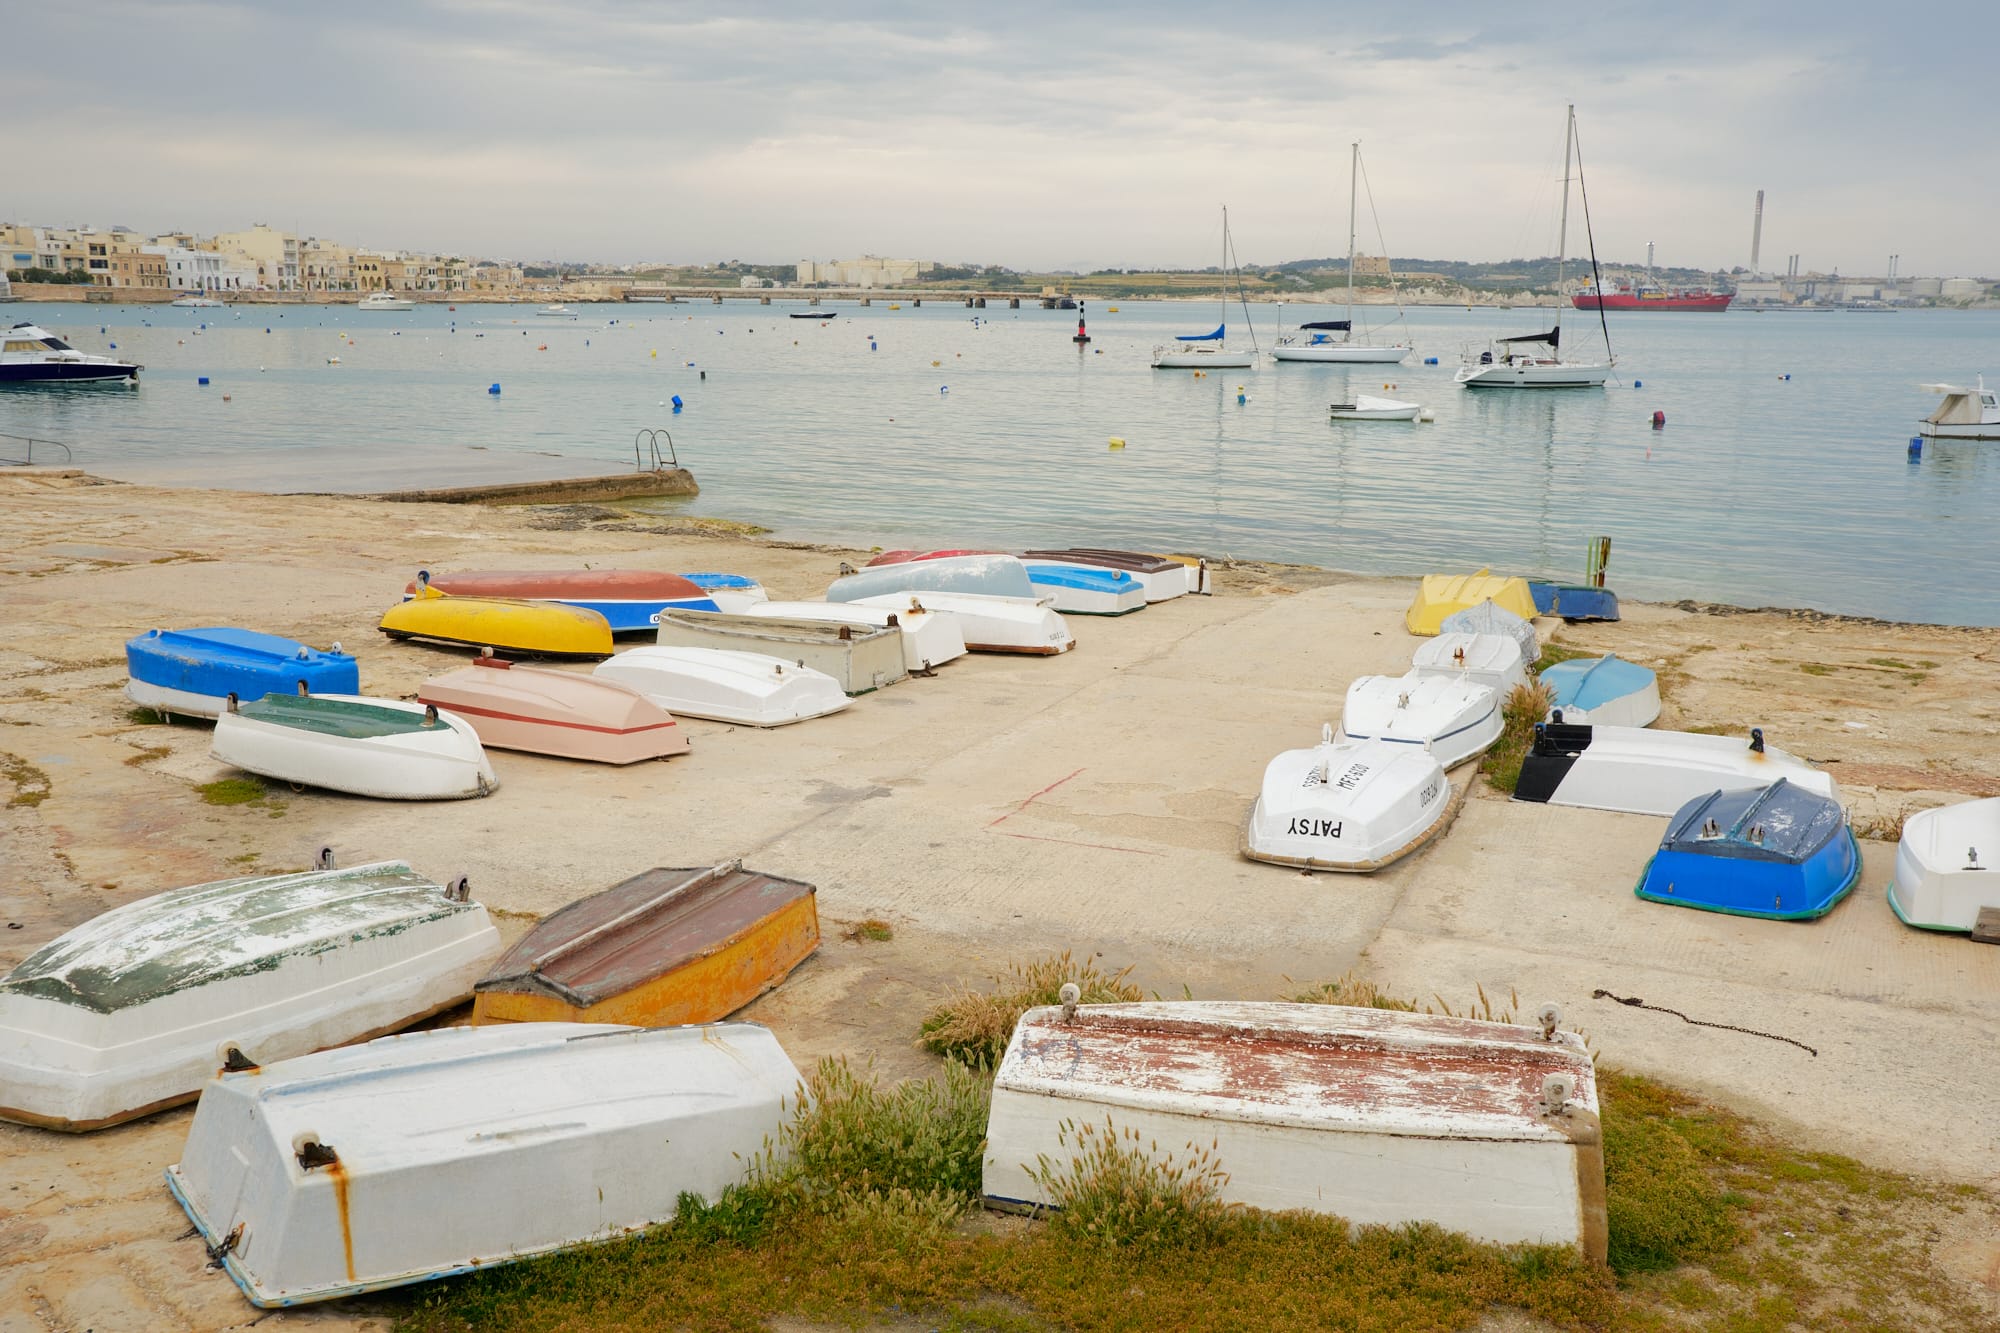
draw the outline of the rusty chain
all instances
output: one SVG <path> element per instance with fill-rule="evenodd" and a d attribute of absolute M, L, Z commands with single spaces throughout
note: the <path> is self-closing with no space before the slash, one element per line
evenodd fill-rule
<path fill-rule="evenodd" d="M 1624 1005 L 1673 1015 L 1692 1025 L 1737 1032 L 1796 1046 L 1815 1058 L 1819 1054 L 1816 1048 L 1790 1037 L 1740 1026 L 1694 1019 L 1675 1009 L 1645 1003 L 1640 997 L 1622 997 L 1603 989 L 1595 989 L 1592 998 L 1607 998 Z"/>

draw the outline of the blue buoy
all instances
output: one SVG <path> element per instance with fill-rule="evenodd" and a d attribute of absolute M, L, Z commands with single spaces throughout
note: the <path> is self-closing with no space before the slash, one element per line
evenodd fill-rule
<path fill-rule="evenodd" d="M 109 348 L 112 350 L 116 350 L 117 346 L 115 342 L 109 343 Z"/>
<path fill-rule="evenodd" d="M 940 386 L 939 394 L 948 394 L 949 390 L 948 385 L 944 386 Z"/>
<path fill-rule="evenodd" d="M 869 344 L 871 352 L 877 350 L 877 345 L 872 339 Z"/>
<path fill-rule="evenodd" d="M 1908 459 L 1913 462 L 1920 461 L 1922 448 L 1922 437 L 1911 437 L 1908 446 Z"/>
<path fill-rule="evenodd" d="M 672 396 L 670 400 L 674 411 L 679 412 L 684 406 L 682 398 L 677 394 Z"/>
<path fill-rule="evenodd" d="M 209 376 L 198 376 L 198 385 L 204 386 L 209 385 L 210 381 Z"/>
<path fill-rule="evenodd" d="M 1643 387 L 1643 382 L 1635 379 L 1632 386 L 1636 389 L 1639 389 Z"/>
<path fill-rule="evenodd" d="M 494 382 L 489 387 L 487 391 L 489 395 L 500 395 L 502 391 L 500 382 Z"/>
<path fill-rule="evenodd" d="M 1439 365 L 1439 358 L 1434 356 L 1425 358 L 1424 364 L 1429 365 Z"/>

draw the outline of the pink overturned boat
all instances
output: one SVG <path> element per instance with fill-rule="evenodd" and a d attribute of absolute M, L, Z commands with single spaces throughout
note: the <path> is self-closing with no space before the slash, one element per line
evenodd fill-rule
<path fill-rule="evenodd" d="M 690 744 L 686 730 L 665 710 L 634 688 L 606 678 L 518 664 L 484 655 L 467 666 L 428 679 L 419 690 L 418 701 L 453 713 L 472 726 L 484 746 L 620 765 L 685 753 Z"/>

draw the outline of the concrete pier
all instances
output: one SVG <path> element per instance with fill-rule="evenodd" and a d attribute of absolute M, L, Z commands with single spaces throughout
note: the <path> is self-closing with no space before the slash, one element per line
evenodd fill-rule
<path fill-rule="evenodd" d="M 376 500 L 418 503 L 488 504 L 517 504 L 583 503 L 647 497 L 697 495 L 699 488 L 690 471 L 679 467 L 578 478 L 489 484 L 463 487 L 421 489 L 381 493 L 368 497 Z"/>

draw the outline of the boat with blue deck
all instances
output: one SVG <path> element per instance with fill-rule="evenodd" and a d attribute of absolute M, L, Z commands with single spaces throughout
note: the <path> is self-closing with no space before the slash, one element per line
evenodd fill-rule
<path fill-rule="evenodd" d="M 1563 584 L 1544 581 L 1530 581 L 1529 587 L 1537 612 L 1573 623 L 1589 621 L 1617 621 L 1621 620 L 1617 594 L 1609 589 L 1585 585 Z"/>
<path fill-rule="evenodd" d="M 205 627 L 171 631 L 154 629 L 127 642 L 128 679 L 125 692 L 133 702 L 164 714 L 214 718 L 224 711 L 228 697 L 259 698 L 269 693 L 358 694 L 358 662 L 337 643 L 324 652 L 287 638 L 234 627 Z"/>
<path fill-rule="evenodd" d="M 1118 616 L 1145 609 L 1147 601 L 1143 586 L 1126 571 L 1066 564 L 1026 558 L 1023 562 L 1035 591 L 1054 598 L 1053 605 L 1058 612 L 1091 615 Z"/>
<path fill-rule="evenodd" d="M 11 327 L 0 340 L 0 384 L 6 384 L 126 380 L 136 385 L 141 365 L 105 356 L 82 353 L 57 336 L 32 323 L 22 322 Z"/>
<path fill-rule="evenodd" d="M 1806 920 L 1825 915 L 1854 887 L 1861 870 L 1860 851 L 1839 802 L 1781 778 L 1766 788 L 1709 792 L 1688 802 L 1674 815 L 1658 851 L 1649 862 L 1634 892 L 1642 899 L 1724 913 L 1777 920 Z"/>
<path fill-rule="evenodd" d="M 1578 658 L 1552 664 L 1540 673 L 1540 678 L 1552 691 L 1552 717 L 1559 722 L 1628 727 L 1646 727 L 1659 717 L 1661 704 L 1656 673 L 1610 654 L 1602 658 Z"/>

